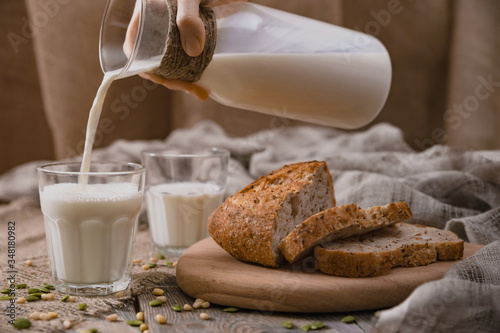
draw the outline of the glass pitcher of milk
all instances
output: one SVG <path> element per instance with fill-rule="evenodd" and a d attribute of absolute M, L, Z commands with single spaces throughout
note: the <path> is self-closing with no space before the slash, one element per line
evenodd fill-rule
<path fill-rule="evenodd" d="M 202 73 L 197 83 L 210 91 L 210 97 L 219 103 L 238 108 L 329 126 L 348 129 L 364 126 L 376 117 L 386 102 L 391 82 L 391 62 L 387 50 L 380 41 L 373 37 L 362 33 L 260 5 L 246 2 L 237 2 L 221 6 L 216 11 L 216 44 L 212 59 Z M 120 78 L 151 70 L 160 66 L 170 65 L 161 62 L 168 42 L 169 25 L 167 0 L 109 0 L 101 29 L 101 64 L 105 73 L 122 67 Z M 127 27 L 135 7 L 140 13 L 139 26 L 132 55 L 127 58 L 122 49 Z"/>

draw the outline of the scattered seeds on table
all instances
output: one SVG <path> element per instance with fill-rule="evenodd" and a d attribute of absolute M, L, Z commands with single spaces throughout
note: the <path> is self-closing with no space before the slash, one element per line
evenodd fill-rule
<path fill-rule="evenodd" d="M 226 312 L 232 313 L 240 311 L 239 310 L 239 308 L 233 307 L 227 307 L 229 308 L 224 308 L 223 311 Z"/>
<path fill-rule="evenodd" d="M 142 261 L 142 259 L 134 259 L 133 262 L 133 264 L 140 264 Z"/>
<path fill-rule="evenodd" d="M 17 289 L 23 289 L 27 287 L 27 284 L 23 283 L 19 284 L 18 284 L 14 287 Z"/>
<path fill-rule="evenodd" d="M 175 304 L 171 306 L 172 309 L 177 312 L 182 312 L 182 308 L 179 304 Z"/>
<path fill-rule="evenodd" d="M 75 302 L 76 301 L 76 297 L 74 296 L 69 296 L 68 301 L 71 302 Z"/>
<path fill-rule="evenodd" d="M 35 312 L 31 313 L 28 317 L 29 319 L 34 320 L 39 320 L 40 318 L 40 313 L 38 312 Z"/>
<path fill-rule="evenodd" d="M 320 329 L 324 327 L 326 325 L 322 322 L 318 321 L 319 322 L 315 322 L 311 324 L 311 329 L 314 330 Z"/>
<path fill-rule="evenodd" d="M 187 304 L 184 304 L 183 309 L 185 311 L 191 311 L 192 309 L 191 305 Z"/>
<path fill-rule="evenodd" d="M 153 263 L 157 263 L 159 259 L 155 257 L 151 257 L 149 261 Z"/>
<path fill-rule="evenodd" d="M 157 296 L 163 296 L 165 293 L 165 291 L 159 288 L 155 288 L 153 291 L 153 294 Z"/>
<path fill-rule="evenodd" d="M 143 266 L 142 264 L 142 269 L 146 271 L 149 270 L 150 270 L 151 267 L 149 265 L 145 264 Z"/>
<path fill-rule="evenodd" d="M 160 314 L 157 314 L 155 317 L 156 322 L 160 324 L 166 324 L 167 322 L 167 321 L 166 317 Z"/>
<path fill-rule="evenodd" d="M 154 307 L 159 306 L 163 303 L 161 300 L 156 299 L 149 302 L 150 306 Z"/>
<path fill-rule="evenodd" d="M 348 315 L 349 316 L 345 316 L 342 320 L 342 322 L 347 323 L 352 323 L 356 321 L 356 318 L 354 316 Z"/>
<path fill-rule="evenodd" d="M 200 313 L 200 318 L 204 320 L 208 320 L 210 318 L 208 314 L 204 312 Z"/>
<path fill-rule="evenodd" d="M 33 265 L 33 261 L 31 260 L 26 260 L 25 263 L 26 266 L 32 266 Z"/>
<path fill-rule="evenodd" d="M 137 312 L 136 315 L 136 319 L 142 321 L 144 320 L 144 313 L 142 312 Z"/>
<path fill-rule="evenodd" d="M 25 303 L 26 302 L 26 298 L 23 296 L 19 297 L 16 301 L 16 303 L 21 304 Z"/>
<path fill-rule="evenodd" d="M 211 304 L 209 303 L 211 302 L 206 301 L 202 303 L 201 306 L 201 307 L 207 309 L 205 308 L 209 308 Z"/>
<path fill-rule="evenodd" d="M 195 309 L 198 309 L 201 305 L 201 304 L 205 302 L 203 299 L 198 298 L 198 300 L 197 298 L 193 304 L 193 308 Z"/>
<path fill-rule="evenodd" d="M 49 293 L 47 294 L 42 294 L 41 296 L 42 300 L 44 300 L 45 301 L 54 299 L 55 295 L 53 293 Z"/>
<path fill-rule="evenodd" d="M 165 259 L 164 254 L 163 256 L 160 252 L 158 255 L 157 253 L 157 258 L 160 259 Z"/>
<path fill-rule="evenodd" d="M 78 309 L 81 310 L 85 310 L 87 306 L 87 304 L 85 303 L 81 303 L 78 305 Z"/>
<path fill-rule="evenodd" d="M 163 303 L 167 302 L 167 300 L 166 296 L 157 296 L 156 299 L 162 301 Z"/>
<path fill-rule="evenodd" d="M 69 301 L 68 300 L 70 296 L 68 295 L 64 296 L 61 300 L 63 302 Z"/>
<path fill-rule="evenodd" d="M 293 321 L 284 321 L 281 323 L 281 327 L 287 328 L 288 329 L 292 329 L 294 326 L 292 322 Z"/>
<path fill-rule="evenodd" d="M 110 314 L 112 315 L 108 315 L 106 318 L 107 321 L 113 322 L 117 321 L 119 317 L 118 314 Z"/>
<path fill-rule="evenodd" d="M 31 327 L 31 321 L 25 318 L 18 318 L 13 321 L 13 326 L 17 329 L 26 329 L 30 327 Z"/>
<path fill-rule="evenodd" d="M 140 326 L 143 322 L 140 320 L 128 320 L 126 323 L 131 326 Z"/>
<path fill-rule="evenodd" d="M 154 268 L 157 267 L 157 264 L 155 263 L 149 263 L 147 264 L 150 268 Z"/>
<path fill-rule="evenodd" d="M 148 329 L 148 328 L 147 324 L 143 323 L 139 326 L 140 331 L 143 332 Z"/>
<path fill-rule="evenodd" d="M 64 328 L 69 329 L 72 327 L 72 322 L 68 320 L 65 320 L 63 323 Z"/>

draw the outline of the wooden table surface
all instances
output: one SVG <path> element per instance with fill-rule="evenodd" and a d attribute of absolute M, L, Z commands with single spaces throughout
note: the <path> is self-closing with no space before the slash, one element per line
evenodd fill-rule
<path fill-rule="evenodd" d="M 149 332 L 243 332 L 247 333 L 260 332 L 303 332 L 300 327 L 305 324 L 320 321 L 326 325 L 320 332 L 346 332 L 350 333 L 369 332 L 373 325 L 374 311 L 346 313 L 329 313 L 319 314 L 267 312 L 241 309 L 233 313 L 223 312 L 224 307 L 213 304 L 207 309 L 194 309 L 190 311 L 176 312 L 170 308 L 172 304 L 193 304 L 194 300 L 182 292 L 178 286 L 173 276 L 169 282 L 168 286 L 164 287 L 168 301 L 159 307 L 150 307 L 149 302 L 154 299 L 153 293 L 146 293 L 139 296 L 127 308 L 116 311 L 120 318 L 121 322 L 108 322 L 102 317 L 90 317 L 86 323 L 80 324 L 78 330 L 69 330 L 65 332 L 81 332 L 83 328 L 96 328 L 100 332 L 118 332 L 122 333 L 139 332 L 138 327 L 130 327 L 123 321 L 135 319 L 136 313 L 140 311 L 144 313 L 145 321 L 149 327 Z M 168 321 L 166 325 L 157 324 L 154 318 L 157 313 L 164 314 Z M 356 319 L 356 323 L 346 324 L 341 321 L 347 315 L 353 315 Z M 280 327 L 283 321 L 292 321 L 294 328 L 288 329 Z M 203 311 L 210 316 L 210 320 L 204 320 L 199 317 Z"/>

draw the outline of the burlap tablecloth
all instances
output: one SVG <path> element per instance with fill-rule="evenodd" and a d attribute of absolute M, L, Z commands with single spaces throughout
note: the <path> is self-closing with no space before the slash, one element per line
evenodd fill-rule
<path fill-rule="evenodd" d="M 398 306 L 381 312 L 373 332 L 494 332 L 500 325 L 500 151 L 480 152 L 466 151 L 438 145 L 423 152 L 414 152 L 404 141 L 400 130 L 388 124 L 379 124 L 364 132 L 347 133 L 331 129 L 304 126 L 293 128 L 280 127 L 278 120 L 271 128 L 243 138 L 230 138 L 213 122 L 202 122 L 193 128 L 174 131 L 165 141 L 119 141 L 109 147 L 95 152 L 94 159 L 139 162 L 140 151 L 146 148 L 197 146 L 215 146 L 230 149 L 232 156 L 227 194 L 234 193 L 254 179 L 288 163 L 310 160 L 326 160 L 333 177 L 336 197 L 338 205 L 354 203 L 364 207 L 402 200 L 407 201 L 413 212 L 412 222 L 452 230 L 466 241 L 488 245 L 474 256 L 453 266 L 443 279 L 425 284 L 415 290 L 407 300 Z M 39 216 L 33 219 L 37 198 L 37 185 L 35 167 L 40 161 L 18 167 L 0 178 L 0 199 L 10 201 L 25 197 L 35 199 L 23 199 L 5 208 L 0 214 L 3 238 L 7 220 L 14 219 L 18 221 L 19 246 L 17 254 L 20 259 L 33 258 L 37 266 L 23 271 L 18 276 L 38 282 L 48 278 L 43 230 Z M 112 306 L 120 306 L 120 301 L 108 296 L 99 300 L 95 308 L 104 313 Z M 137 251 L 149 255 L 147 232 L 141 229 L 137 243 L 144 247 Z M 5 259 L 2 264 L 1 279 L 5 279 Z M 6 248 L 1 247 L 0 257 L 5 258 Z"/>

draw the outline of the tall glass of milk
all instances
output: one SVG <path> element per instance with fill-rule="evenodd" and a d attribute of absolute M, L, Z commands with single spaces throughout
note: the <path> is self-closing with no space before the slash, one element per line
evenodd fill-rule
<path fill-rule="evenodd" d="M 205 49 L 199 57 L 191 58 L 183 53 L 175 23 L 175 0 L 108 0 L 101 30 L 100 59 L 104 73 L 120 69 L 119 77 L 123 77 L 149 71 L 169 79 L 178 79 L 195 82 L 210 92 L 210 97 L 219 103 L 242 109 L 334 127 L 351 129 L 364 126 L 376 117 L 384 105 L 389 93 L 392 74 L 391 60 L 385 47 L 379 40 L 371 35 L 249 2 L 235 2 L 215 7 L 205 22 L 206 38 Z M 123 48 L 125 40 L 129 41 L 132 36 L 135 42 L 129 55 L 125 55 Z M 129 28 L 131 20 L 138 29 L 133 36 Z M 206 8 L 201 7 L 200 14 L 204 17 Z M 217 24 L 206 24 L 213 21 Z"/>
<path fill-rule="evenodd" d="M 228 150 L 213 148 L 208 149 L 178 150 L 166 150 L 146 151 L 142 152 L 143 163 L 147 168 L 146 185 L 146 206 L 153 248 L 162 254 L 175 253 L 180 253 L 188 247 L 198 241 L 209 236 L 207 228 L 207 222 L 210 215 L 222 202 L 227 181 L 229 154 Z"/>
<path fill-rule="evenodd" d="M 42 165 L 37 168 L 41 208 L 44 218 L 46 237 L 53 285 L 60 292 L 79 295 L 104 295 L 126 289 L 130 280 L 132 265 L 132 260 L 138 217 L 142 206 L 145 178 L 145 169 L 141 164 L 112 162 L 114 163 L 90 163 L 89 172 L 80 172 L 81 163 L 55 163 Z"/>

